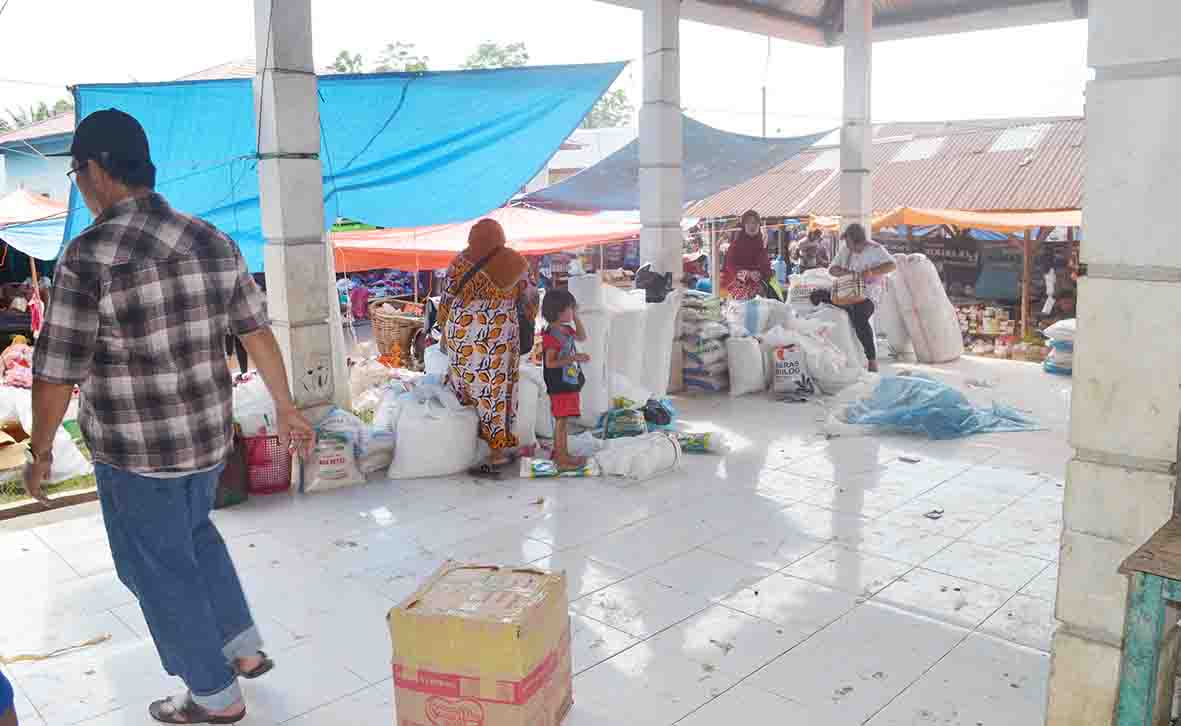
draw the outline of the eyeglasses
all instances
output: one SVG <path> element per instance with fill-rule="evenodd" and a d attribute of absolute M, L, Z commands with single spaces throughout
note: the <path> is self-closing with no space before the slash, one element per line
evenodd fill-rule
<path fill-rule="evenodd" d="M 76 182 L 77 178 L 76 175 L 85 169 L 85 166 L 81 166 L 77 167 L 73 167 L 68 171 L 66 173 L 67 178 L 71 180 L 72 182 Z"/>

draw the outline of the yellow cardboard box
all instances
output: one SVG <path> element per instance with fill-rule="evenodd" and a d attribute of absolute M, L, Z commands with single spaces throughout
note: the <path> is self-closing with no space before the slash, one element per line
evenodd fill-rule
<path fill-rule="evenodd" d="M 557 726 L 572 705 L 572 676 L 567 592 L 564 575 L 539 570 L 447 562 L 419 590 L 389 612 L 388 621 L 391 630 L 397 726 Z"/>

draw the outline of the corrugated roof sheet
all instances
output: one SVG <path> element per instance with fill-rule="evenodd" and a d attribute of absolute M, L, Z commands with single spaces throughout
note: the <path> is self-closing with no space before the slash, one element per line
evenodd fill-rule
<path fill-rule="evenodd" d="M 876 130 L 873 158 L 872 193 L 875 214 L 900 206 L 987 211 L 1014 211 L 1079 209 L 1082 205 L 1085 123 L 1081 118 L 1055 118 L 883 125 Z M 764 216 L 785 217 L 807 215 L 827 216 L 839 214 L 839 174 L 804 171 L 824 149 L 810 149 L 770 172 L 693 205 L 686 214 L 697 217 L 735 217 L 751 207 Z M 1049 123 L 1050 128 L 1035 149 L 995 152 L 987 151 L 1006 129 Z M 939 150 L 928 159 L 893 162 L 894 156 L 914 138 L 946 136 Z"/>

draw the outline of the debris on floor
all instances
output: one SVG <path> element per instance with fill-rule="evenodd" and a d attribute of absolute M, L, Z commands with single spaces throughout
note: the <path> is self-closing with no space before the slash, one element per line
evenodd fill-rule
<path fill-rule="evenodd" d="M 109 634 L 105 634 L 83 642 L 61 648 L 42 654 L 22 654 L 14 656 L 0 656 L 0 664 L 10 665 L 21 662 L 36 662 L 43 661 L 107 642 L 113 637 Z"/>

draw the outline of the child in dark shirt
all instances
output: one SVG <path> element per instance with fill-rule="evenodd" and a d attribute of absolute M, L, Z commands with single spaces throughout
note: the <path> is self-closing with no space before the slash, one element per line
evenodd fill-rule
<path fill-rule="evenodd" d="M 589 355 L 578 353 L 576 343 L 586 339 L 585 329 L 577 314 L 577 304 L 572 294 L 565 290 L 551 290 L 546 293 L 542 305 L 542 314 L 548 325 L 543 333 L 544 376 L 555 422 L 554 447 L 554 461 L 560 470 L 577 469 L 585 464 L 585 458 L 571 456 L 568 447 L 568 427 L 570 419 L 580 417 L 580 391 L 585 380 L 579 364 L 590 361 Z"/>

